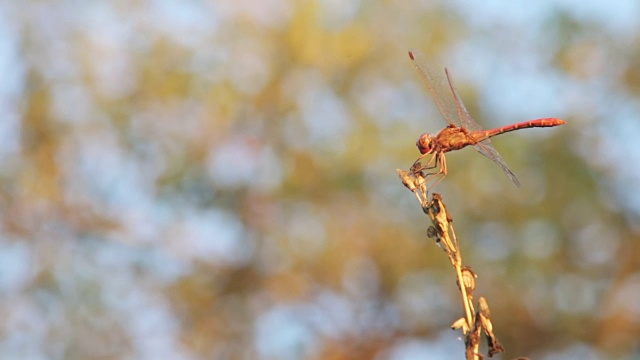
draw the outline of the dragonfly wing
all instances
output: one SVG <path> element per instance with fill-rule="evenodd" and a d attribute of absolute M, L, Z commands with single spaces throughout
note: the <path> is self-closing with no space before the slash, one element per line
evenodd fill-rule
<path fill-rule="evenodd" d="M 457 107 L 453 97 L 449 91 L 445 76 L 440 72 L 433 69 L 426 61 L 426 57 L 419 51 L 415 49 L 410 49 L 409 54 L 412 61 L 419 75 L 422 79 L 428 91 L 443 117 L 451 125 L 458 126 L 461 124 L 458 115 Z"/>
<path fill-rule="evenodd" d="M 494 161 L 502 170 L 512 181 L 517 187 L 520 187 L 520 183 L 514 173 L 509 169 L 504 160 L 498 152 L 492 145 L 490 140 L 486 139 L 474 145 L 474 148 L 481 154 Z"/>
<path fill-rule="evenodd" d="M 453 81 L 452 77 L 447 68 L 445 68 L 446 79 L 448 83 L 448 87 L 453 95 L 453 99 L 455 103 L 455 108 L 457 112 L 457 116 L 460 120 L 461 126 L 471 132 L 479 131 L 483 130 L 479 124 L 470 116 L 461 98 L 458 93 Z"/>
<path fill-rule="evenodd" d="M 470 116 L 455 87 L 451 76 L 448 70 L 445 67 L 445 72 L 447 80 L 457 106 L 458 116 L 463 127 L 470 133 L 481 131 L 483 130 L 478 123 Z M 494 161 L 513 182 L 516 186 L 520 187 L 520 182 L 509 168 L 497 150 L 488 138 L 480 142 L 479 142 L 474 145 L 475 149 L 481 154 Z"/>

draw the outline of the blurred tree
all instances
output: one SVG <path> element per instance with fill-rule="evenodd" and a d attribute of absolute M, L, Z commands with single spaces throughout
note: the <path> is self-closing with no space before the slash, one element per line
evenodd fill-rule
<path fill-rule="evenodd" d="M 451 211 L 469 263 L 479 275 L 477 293 L 490 301 L 495 331 L 511 358 L 627 358 L 638 352 L 638 207 L 636 134 L 638 27 L 624 6 L 533 4 L 525 10 L 507 5 L 412 1 L 406 2 L 270 1 L 262 2 L 224 1 L 185 3 L 139 1 L 104 3 L 26 1 L 0 5 L 0 70 L 6 79 L 0 87 L 0 129 L 2 237 L 0 241 L 0 308 L 3 314 L 1 358 L 246 358 L 279 359 L 462 358 L 464 347 L 449 325 L 462 314 L 448 261 L 426 235 L 427 219 L 395 175 L 394 168 L 408 168 L 418 155 L 413 143 L 421 132 L 435 132 L 444 127 L 406 56 L 407 49 L 418 46 L 436 62 L 449 65 L 472 115 L 487 128 L 531 117 L 557 116 L 569 122 L 561 129 L 530 130 L 494 141 L 524 186 L 514 189 L 496 167 L 469 149 L 448 156 L 450 174 L 438 189 Z"/>

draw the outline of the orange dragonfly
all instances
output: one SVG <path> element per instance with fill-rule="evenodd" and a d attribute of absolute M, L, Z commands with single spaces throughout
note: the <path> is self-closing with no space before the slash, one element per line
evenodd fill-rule
<path fill-rule="evenodd" d="M 424 55 L 414 50 L 409 51 L 409 56 L 440 112 L 449 125 L 434 136 L 427 133 L 422 134 L 416 143 L 421 155 L 410 170 L 414 173 L 437 168 L 436 172 L 427 174 L 434 177 L 440 176 L 428 189 L 433 189 L 447 174 L 445 152 L 461 149 L 472 144 L 478 152 L 494 161 L 513 182 L 517 186 L 521 186 L 519 181 L 493 146 L 489 138 L 508 132 L 524 128 L 543 127 L 551 127 L 566 124 L 563 120 L 555 118 L 544 118 L 517 123 L 489 130 L 483 130 L 469 114 L 455 87 L 451 75 L 446 67 L 443 74 L 435 71 L 424 62 Z M 423 166 L 419 160 L 431 154 L 433 155 L 427 164 Z M 445 90 L 448 86 L 449 91 Z"/>

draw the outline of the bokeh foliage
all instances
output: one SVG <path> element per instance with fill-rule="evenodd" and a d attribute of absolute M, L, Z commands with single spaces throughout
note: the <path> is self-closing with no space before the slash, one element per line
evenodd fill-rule
<path fill-rule="evenodd" d="M 448 155 L 450 174 L 439 188 L 452 214 L 469 264 L 479 275 L 477 293 L 489 299 L 496 334 L 507 350 L 506 357 L 557 358 L 624 358 L 638 351 L 640 308 L 637 176 L 638 149 L 633 149 L 638 89 L 638 24 L 613 26 L 569 7 L 540 5 L 526 15 L 516 9 L 475 9 L 465 2 L 393 1 L 358 2 L 273 0 L 264 2 L 236 1 L 190 2 L 115 1 L 110 3 L 26 1 L 0 5 L 0 58 L 1 160 L 0 308 L 3 314 L 1 358 L 168 358 L 369 359 L 462 358 L 464 346 L 447 326 L 462 315 L 451 270 L 443 253 L 426 236 L 427 221 L 416 202 L 396 177 L 395 168 L 408 168 L 419 154 L 413 144 L 420 132 L 435 132 L 444 126 L 405 53 L 412 46 L 450 67 L 471 113 L 487 128 L 536 117 L 563 117 L 569 124 L 557 129 L 524 130 L 493 141 L 524 185 L 516 190 L 496 166 L 469 149 Z"/>

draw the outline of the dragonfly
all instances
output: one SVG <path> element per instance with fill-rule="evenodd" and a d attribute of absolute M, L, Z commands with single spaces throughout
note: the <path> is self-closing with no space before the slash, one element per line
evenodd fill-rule
<path fill-rule="evenodd" d="M 563 120 L 556 118 L 543 118 L 521 122 L 484 131 L 469 114 L 454 85 L 452 77 L 448 69 L 444 68 L 444 74 L 436 71 L 428 65 L 423 54 L 415 50 L 410 50 L 409 56 L 443 118 L 447 121 L 448 125 L 436 135 L 425 133 L 418 138 L 416 145 L 421 154 L 410 170 L 415 174 L 424 170 L 431 170 L 436 171 L 425 175 L 437 180 L 427 188 L 432 189 L 448 174 L 445 153 L 472 145 L 481 154 L 495 162 L 516 186 L 520 187 L 520 182 L 491 143 L 490 138 L 505 133 L 525 128 L 544 127 L 552 127 L 565 124 Z M 421 159 L 432 154 L 428 163 L 423 165 Z"/>

